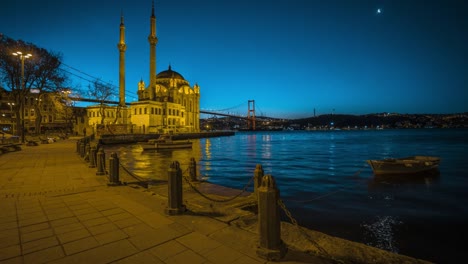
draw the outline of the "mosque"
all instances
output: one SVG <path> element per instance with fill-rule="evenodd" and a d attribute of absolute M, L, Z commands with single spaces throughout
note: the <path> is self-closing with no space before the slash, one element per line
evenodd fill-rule
<path fill-rule="evenodd" d="M 169 64 L 168 69 L 156 74 L 156 45 L 158 41 L 156 34 L 156 18 L 154 14 L 154 2 L 153 2 L 150 20 L 150 32 L 148 39 L 150 50 L 149 81 L 148 86 L 142 79 L 138 84 L 138 101 L 130 103 L 130 106 L 126 106 L 125 99 L 125 53 L 126 49 L 125 38 L 125 29 L 123 16 L 121 17 L 120 30 L 120 40 L 117 46 L 119 50 L 119 102 L 118 106 L 100 105 L 87 106 L 88 125 L 94 130 L 105 134 L 107 129 L 112 133 L 157 133 L 180 132 L 200 132 L 199 121 L 200 108 L 199 104 L 200 94 L 200 89 L 197 83 L 191 88 L 188 81 L 179 73 L 173 70 Z"/>

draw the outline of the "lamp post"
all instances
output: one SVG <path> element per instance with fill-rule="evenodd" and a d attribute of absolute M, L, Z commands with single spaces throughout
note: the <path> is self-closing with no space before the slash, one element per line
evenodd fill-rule
<path fill-rule="evenodd" d="M 19 51 L 12 53 L 14 56 L 19 56 L 21 61 L 21 80 L 20 87 L 21 91 L 24 91 L 25 89 L 24 84 L 24 60 L 31 57 L 33 55 L 29 54 L 23 55 L 23 53 Z M 22 143 L 25 143 L 25 130 L 24 119 L 25 101 L 25 97 L 23 93 L 22 103 L 21 114 L 21 131 Z"/>

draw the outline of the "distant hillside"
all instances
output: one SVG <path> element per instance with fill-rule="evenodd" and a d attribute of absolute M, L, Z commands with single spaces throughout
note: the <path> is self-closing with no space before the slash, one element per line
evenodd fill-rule
<path fill-rule="evenodd" d="M 291 120 L 291 124 L 298 124 L 302 127 L 316 127 L 323 126 L 346 127 L 365 127 L 363 126 L 372 127 L 382 126 L 390 128 L 419 127 L 468 127 L 468 113 L 463 113 L 461 114 L 378 114 L 356 115 L 351 115 L 331 114 L 299 119 Z"/>

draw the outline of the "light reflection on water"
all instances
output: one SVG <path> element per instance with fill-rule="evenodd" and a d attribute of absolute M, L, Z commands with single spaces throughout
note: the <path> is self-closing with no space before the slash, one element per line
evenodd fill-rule
<path fill-rule="evenodd" d="M 373 245 L 384 249 L 438 262 L 457 255 L 457 243 L 445 243 L 448 232 L 437 233 L 432 230 L 430 238 L 426 237 L 424 225 L 447 230 L 447 226 L 460 229 L 460 225 L 451 225 L 454 219 L 468 221 L 468 199 L 466 191 L 468 187 L 466 155 L 468 130 L 415 130 L 276 132 L 238 133 L 234 136 L 193 140 L 193 150 L 153 151 L 142 151 L 138 145 L 120 146 L 105 146 L 106 152 L 118 151 L 121 162 L 143 178 L 166 179 L 167 171 L 172 161 L 179 160 L 184 171 L 193 156 L 197 162 L 198 173 L 213 183 L 241 189 L 253 175 L 256 164 L 262 164 L 265 172 L 274 176 L 278 185 L 282 199 L 301 225 L 333 235 Z M 408 156 L 412 155 L 430 155 L 442 157 L 441 174 L 414 180 L 406 178 L 400 179 L 375 179 L 364 160 Z M 438 255 L 433 255 L 425 249 L 438 247 Z"/>

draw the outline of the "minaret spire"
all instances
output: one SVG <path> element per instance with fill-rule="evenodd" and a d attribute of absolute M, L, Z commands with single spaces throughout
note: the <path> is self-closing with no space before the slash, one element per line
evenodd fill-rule
<path fill-rule="evenodd" d="M 150 19 L 150 34 L 148 37 L 148 41 L 150 45 L 150 67 L 149 71 L 150 78 L 149 76 L 150 81 L 149 86 L 150 95 L 150 99 L 154 99 L 155 98 L 156 86 L 156 80 L 155 82 L 156 76 L 156 45 L 158 41 L 158 39 L 156 36 L 156 18 L 154 12 L 154 0 L 152 2 L 152 11 Z"/>
<path fill-rule="evenodd" d="M 120 33 L 120 40 L 117 46 L 119 50 L 119 106 L 125 107 L 125 53 L 126 49 L 125 38 L 125 27 L 124 25 L 123 10 L 121 14 Z"/>

